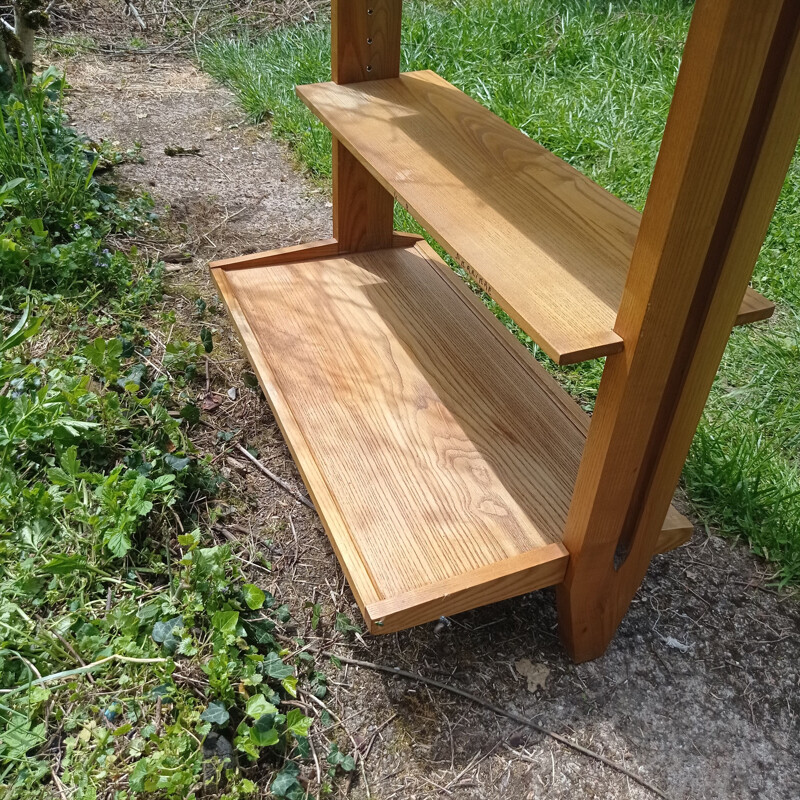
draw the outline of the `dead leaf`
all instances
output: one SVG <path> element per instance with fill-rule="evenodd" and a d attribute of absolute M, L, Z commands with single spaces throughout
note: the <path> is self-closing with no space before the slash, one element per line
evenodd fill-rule
<path fill-rule="evenodd" d="M 549 677 L 550 669 L 545 665 L 541 663 L 534 664 L 529 659 L 521 659 L 515 662 L 515 666 L 517 670 L 527 681 L 527 690 L 532 693 L 545 688 L 547 678 Z"/>

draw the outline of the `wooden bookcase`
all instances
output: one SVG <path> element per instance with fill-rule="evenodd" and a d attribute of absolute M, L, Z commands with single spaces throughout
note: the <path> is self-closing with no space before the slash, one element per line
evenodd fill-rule
<path fill-rule="evenodd" d="M 573 658 L 583 661 L 603 654 L 643 578 L 651 558 L 688 540 L 692 525 L 669 505 L 732 326 L 768 318 L 774 306 L 747 286 L 800 131 L 800 4 L 794 0 L 698 0 L 646 208 L 641 215 L 430 71 L 400 74 L 401 0 L 332 0 L 332 82 L 298 87 L 299 96 L 333 133 L 333 239 L 211 264 L 214 277 L 372 633 L 390 632 L 547 586 L 556 586 L 562 639 Z M 560 365 L 606 356 L 605 369 L 591 421 L 422 239 L 392 230 L 394 200 L 405 206 L 476 282 Z"/>

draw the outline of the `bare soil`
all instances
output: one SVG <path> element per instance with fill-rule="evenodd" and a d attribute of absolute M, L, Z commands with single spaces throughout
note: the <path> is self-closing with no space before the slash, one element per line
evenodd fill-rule
<path fill-rule="evenodd" d="M 796 594 L 770 588 L 770 568 L 740 544 L 698 529 L 691 544 L 656 560 L 606 656 L 578 667 L 567 659 L 558 641 L 553 593 L 541 592 L 386 637 L 356 637 L 345 651 L 352 657 L 404 668 L 468 690 L 626 766 L 673 798 L 755 798 L 781 800 L 800 798 L 800 608 Z M 247 388 L 247 363 L 207 275 L 207 260 L 330 236 L 330 204 L 326 192 L 303 177 L 266 128 L 248 126 L 231 95 L 185 60 L 110 60 L 81 58 L 67 65 L 73 89 L 69 106 L 75 125 L 93 137 L 119 141 L 123 149 L 141 141 L 143 161 L 117 168 L 122 181 L 150 190 L 166 217 L 164 240 L 141 243 L 152 252 L 174 260 L 189 252 L 190 261 L 171 264 L 169 298 L 184 329 L 202 324 L 193 313 L 198 296 L 209 304 L 216 342 L 206 399 L 206 431 L 199 444 L 232 481 L 215 534 L 232 541 L 243 563 L 274 559 L 274 571 L 257 570 L 258 579 L 294 607 L 300 635 L 332 638 L 331 617 L 338 610 L 358 621 L 357 610 L 317 516 L 255 470 L 231 447 L 238 442 L 258 449 L 261 461 L 302 492 L 302 484 L 268 406 L 257 389 Z M 365 776 L 336 790 L 356 798 L 651 798 L 653 793 L 600 762 L 443 691 L 370 670 L 349 667 L 335 675 L 329 702 L 365 752 Z M 315 635 L 304 622 L 304 601 L 322 602 L 326 623 Z M 164 148 L 200 148 L 200 156 L 166 157 Z M 229 444 L 220 444 L 216 431 L 237 432 Z"/>

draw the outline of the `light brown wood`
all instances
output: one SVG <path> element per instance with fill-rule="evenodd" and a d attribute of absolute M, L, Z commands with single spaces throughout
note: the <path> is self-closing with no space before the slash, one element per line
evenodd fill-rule
<path fill-rule="evenodd" d="M 390 633 L 494 602 L 499 597 L 510 598 L 559 583 L 563 579 L 569 555 L 559 542 L 502 561 L 434 583 L 403 595 L 367 605 L 365 617 L 370 634 Z"/>
<path fill-rule="evenodd" d="M 663 554 L 675 549 L 690 541 L 694 530 L 694 525 L 671 505 L 657 538 L 653 554 Z"/>
<path fill-rule="evenodd" d="M 330 83 L 297 87 L 299 96 L 383 187 L 397 198 L 428 229 L 485 292 L 491 295 L 556 363 L 565 364 L 621 351 L 623 339 L 613 330 L 640 221 L 640 214 L 455 88 L 431 71 L 404 74 L 395 79 L 340 86 Z M 749 320 L 770 316 L 773 305 L 749 289 L 746 310 Z"/>
<path fill-rule="evenodd" d="M 773 315 L 776 305 L 750 287 L 748 287 L 738 311 L 734 325 L 739 326 L 750 324 L 768 319 Z"/>
<path fill-rule="evenodd" d="M 335 83 L 342 84 L 397 77 L 399 73 L 401 32 L 402 0 L 333 0 L 331 24 L 332 78 Z"/>
<path fill-rule="evenodd" d="M 577 661 L 598 657 L 605 650 L 644 576 L 659 535 L 659 531 L 764 236 L 800 133 L 800 4 L 793 0 L 701 0 L 696 4 L 675 93 L 615 328 L 627 345 L 624 353 L 607 359 L 563 541 L 571 554 L 565 580 L 558 590 L 560 629 L 566 646 Z"/>
<path fill-rule="evenodd" d="M 251 267 L 290 263 L 306 260 L 313 260 L 339 254 L 340 246 L 336 239 L 332 238 L 304 244 L 289 246 L 269 251 L 250 254 L 227 259 L 221 259 L 210 263 L 209 268 L 214 269 L 230 270 L 235 269 L 246 269 Z"/>
<path fill-rule="evenodd" d="M 332 0 L 332 78 L 337 85 L 396 77 L 399 73 L 402 0 Z M 392 247 L 394 201 L 392 197 L 342 144 L 334 135 L 332 146 L 333 208 L 333 234 L 343 252 L 353 252 Z"/>
<path fill-rule="evenodd" d="M 366 619 L 376 633 L 395 629 L 559 582 L 564 574 L 563 550 L 550 546 L 560 542 L 588 426 L 587 417 L 423 240 L 409 247 L 241 269 L 213 269 L 213 275 Z M 689 524 L 672 509 L 664 531 Z"/>
<path fill-rule="evenodd" d="M 309 260 L 316 260 L 343 253 L 343 249 L 336 239 L 332 238 L 304 244 L 289 246 L 269 251 L 260 252 L 227 259 L 222 259 L 209 263 L 209 268 L 228 270 L 292 263 Z M 422 239 L 419 235 L 395 231 L 390 246 L 395 247 L 405 247 L 412 246 Z"/>

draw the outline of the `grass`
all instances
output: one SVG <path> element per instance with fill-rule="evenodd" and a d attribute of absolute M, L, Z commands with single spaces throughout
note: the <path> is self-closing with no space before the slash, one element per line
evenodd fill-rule
<path fill-rule="evenodd" d="M 570 0 L 440 0 L 408 0 L 404 10 L 403 69 L 432 69 L 638 209 L 643 208 L 675 82 L 693 4 L 679 0 L 615 0 L 601 5 Z M 800 581 L 800 398 L 800 350 L 800 170 L 800 160 L 794 160 L 752 279 L 755 288 L 780 303 L 775 322 L 734 332 L 684 472 L 684 482 L 700 518 L 711 527 L 745 537 L 756 551 L 773 560 L 779 582 Z M 202 67 L 233 90 L 254 122 L 270 120 L 273 135 L 289 143 L 298 160 L 320 181 L 330 178 L 330 135 L 294 96 L 293 85 L 330 79 L 328 27 L 325 23 L 285 28 L 262 38 L 215 41 L 200 51 Z M 601 373 L 601 361 L 558 369 L 486 298 L 487 303 L 586 408 L 591 409 Z M 406 212 L 398 208 L 396 224 L 405 230 L 420 230 Z"/>
<path fill-rule="evenodd" d="M 256 570 L 249 576 L 230 545 L 218 545 L 210 531 L 222 512 L 215 501 L 231 498 L 210 456 L 195 446 L 209 354 L 214 350 L 213 315 L 222 311 L 197 301 L 190 325 L 162 303 L 162 266 L 112 246 L 129 230 L 144 235 L 156 223 L 143 196 L 122 200 L 112 184 L 98 182 L 99 155 L 65 120 L 61 107 L 64 83 L 49 69 L 30 88 L 0 97 L 0 794 L 6 800 L 35 800 L 47 796 L 73 799 L 212 796 L 227 800 L 269 794 L 295 800 L 307 796 L 311 723 L 325 764 L 317 789 L 322 794 L 332 791 L 334 778 L 356 767 L 326 715 L 306 716 L 307 704 L 285 705 L 301 695 L 325 698 L 328 678 L 297 632 L 325 630 L 331 644 L 357 630 L 341 613 L 328 623 L 318 603 L 303 612 L 305 628 L 289 627 L 292 611 L 262 587 L 273 565 L 256 551 L 246 563 Z M 220 455 L 236 433 L 221 432 L 217 438 Z"/>

